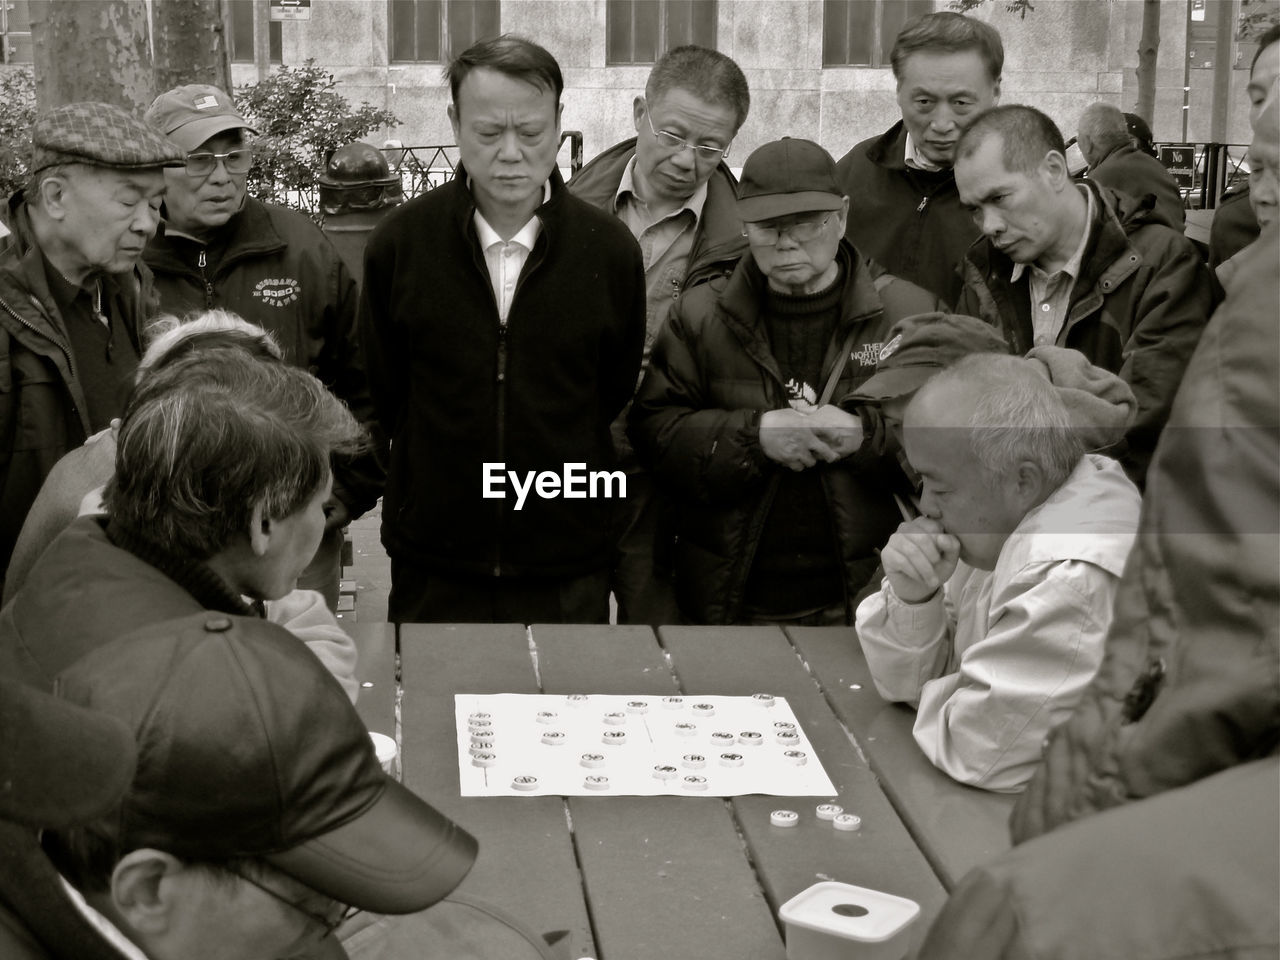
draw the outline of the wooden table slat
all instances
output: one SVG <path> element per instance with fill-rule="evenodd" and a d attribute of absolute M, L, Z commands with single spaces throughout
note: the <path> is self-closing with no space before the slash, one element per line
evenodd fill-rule
<path fill-rule="evenodd" d="M 837 789 L 837 803 L 863 819 L 861 831 L 844 833 L 815 817 L 814 808 L 832 797 L 793 798 L 750 795 L 733 799 L 733 808 L 773 908 L 818 881 L 832 879 L 907 897 L 921 904 L 922 916 L 915 926 L 914 941 L 917 946 L 946 897 L 943 887 L 796 653 L 776 627 L 691 628 L 663 627 L 658 631 L 685 692 L 715 695 L 747 695 L 762 691 L 786 697 Z M 802 819 L 797 827 L 781 828 L 770 825 L 769 813 L 779 808 L 796 810 Z M 761 677 L 769 677 L 769 689 L 760 690 Z"/>
<path fill-rule="evenodd" d="M 593 955 L 594 948 L 584 893 L 561 797 L 518 797 L 460 798 L 453 693 L 539 693 L 525 629 L 518 625 L 405 624 L 399 627 L 402 687 L 402 729 L 406 750 L 404 783 L 471 832 L 481 841 L 479 859 L 458 890 L 493 903 L 538 933 L 568 929 L 574 957 Z"/>
<path fill-rule="evenodd" d="M 785 953 L 771 907 L 766 901 L 739 839 L 729 806 L 720 798 L 612 797 L 568 799 L 579 857 L 601 959 L 606 960 L 653 960 L 657 958 L 712 960 L 781 960 Z M 544 692 L 664 696 L 679 693 L 661 650 L 648 627 L 606 628 L 577 625 L 534 625 L 533 632 Z"/>
<path fill-rule="evenodd" d="M 905 705 L 887 703 L 878 694 L 854 629 L 788 628 L 788 635 L 820 683 L 832 707 L 859 742 L 883 788 L 948 890 L 969 870 L 1011 847 L 1007 823 L 1015 797 L 972 788 L 954 781 L 928 761 L 912 736 L 915 712 Z"/>

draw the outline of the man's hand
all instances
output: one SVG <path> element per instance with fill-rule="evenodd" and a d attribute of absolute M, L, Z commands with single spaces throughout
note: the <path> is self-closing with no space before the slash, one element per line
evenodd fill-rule
<path fill-rule="evenodd" d="M 335 497 L 331 497 L 325 504 L 325 532 L 338 528 L 345 527 L 351 520 L 350 510 L 342 501 Z"/>
<path fill-rule="evenodd" d="M 862 444 L 864 438 L 861 419 L 832 404 L 826 404 L 807 414 L 808 420 L 815 435 L 833 449 L 841 459 L 857 451 Z"/>
<path fill-rule="evenodd" d="M 932 597 L 953 574 L 957 566 L 960 546 L 957 538 L 945 532 L 938 521 L 928 517 L 919 517 L 913 520 L 902 523 L 883 548 L 881 558 L 884 571 L 895 594 L 905 603 L 920 603 Z"/>
<path fill-rule="evenodd" d="M 814 433 L 807 415 L 791 408 L 767 411 L 761 416 L 759 432 L 761 450 L 768 458 L 797 472 L 814 465 L 820 459 L 828 463 L 840 459 L 840 455 Z"/>

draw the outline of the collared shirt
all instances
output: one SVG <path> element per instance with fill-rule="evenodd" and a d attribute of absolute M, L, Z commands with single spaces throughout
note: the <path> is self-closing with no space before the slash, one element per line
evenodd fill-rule
<path fill-rule="evenodd" d="M 1066 321 L 1075 281 L 1080 275 L 1083 260 L 1093 229 L 1095 204 L 1092 193 L 1087 187 L 1079 186 L 1087 201 L 1085 228 L 1073 257 L 1058 271 L 1050 275 L 1036 264 L 1015 263 L 1010 280 L 1016 284 L 1030 266 L 1029 286 L 1034 342 L 1036 346 L 1055 344 Z"/>
<path fill-rule="evenodd" d="M 119 952 L 127 960 L 149 960 L 140 948 L 130 940 L 106 917 L 93 908 L 84 898 L 80 892 L 63 877 L 59 875 L 63 889 L 71 903 L 100 936 Z"/>
<path fill-rule="evenodd" d="M 936 164 L 919 152 L 909 131 L 906 137 L 904 152 L 904 162 L 909 167 L 931 172 L 936 172 L 943 169 L 943 165 Z"/>
<path fill-rule="evenodd" d="M 646 276 L 646 332 L 641 375 L 647 367 L 651 348 L 664 324 L 672 306 L 681 292 L 696 231 L 708 194 L 708 184 L 704 181 L 680 208 L 656 220 L 635 190 L 634 171 L 636 161 L 633 157 L 624 170 L 613 204 L 614 213 L 627 225 L 641 248 Z"/>
<path fill-rule="evenodd" d="M 476 208 L 474 215 L 474 222 L 487 266 L 501 321 L 506 322 L 520 274 L 532 250 L 541 229 L 541 222 L 536 213 L 529 220 L 510 240 L 503 240 Z M 543 203 L 550 199 L 551 189 L 549 180 L 543 187 Z"/>

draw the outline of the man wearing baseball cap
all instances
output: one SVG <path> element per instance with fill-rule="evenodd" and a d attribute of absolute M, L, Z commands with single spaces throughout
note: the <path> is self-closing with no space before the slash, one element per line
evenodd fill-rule
<path fill-rule="evenodd" d="M 9 199 L 8 222 L 13 234 L 0 257 L 0 425 L 0 578 L 7 565 L 16 536 L 42 481 L 57 459 L 118 416 L 140 354 L 140 330 L 152 292 L 149 273 L 138 264 L 143 249 L 157 227 L 165 183 L 162 168 L 182 163 L 181 153 L 157 132 L 119 107 L 104 103 L 71 103 L 43 114 L 32 127 L 33 144 L 28 185 Z"/>
<path fill-rule="evenodd" d="M 682 613 L 693 623 L 850 623 L 852 602 L 877 565 L 875 553 L 893 531 L 897 514 L 891 492 L 907 482 L 891 456 L 862 450 L 862 422 L 832 401 L 850 394 L 873 373 L 891 325 L 903 317 L 941 308 L 933 294 L 871 266 L 844 237 L 849 203 L 837 180 L 834 161 L 818 144 L 787 137 L 760 147 L 745 161 L 738 206 L 749 248 L 725 286 L 689 289 L 673 309 L 629 419 L 635 449 L 677 505 L 676 590 Z"/>
<path fill-rule="evenodd" d="M 91 653 L 63 673 L 56 684 L 61 698 L 120 720 L 140 749 L 129 790 L 87 822 L 46 829 L 41 842 L 72 905 L 126 958 L 275 960 L 302 955 L 321 956 L 325 940 L 357 909 L 397 914 L 419 911 L 443 899 L 469 871 L 478 849 L 473 838 L 382 771 L 363 723 L 331 674 L 285 630 L 254 618 L 202 613 L 148 627 Z"/>
<path fill-rule="evenodd" d="M 186 164 L 167 171 L 162 225 L 143 256 L 154 275 L 161 311 L 178 315 L 215 307 L 228 309 L 271 332 L 284 349 L 286 362 L 312 372 L 366 424 L 373 418 L 364 365 L 355 330 L 357 287 L 344 262 L 322 232 L 306 216 L 281 206 L 261 202 L 247 194 L 247 178 L 254 154 L 247 137 L 258 132 L 238 112 L 230 96 L 217 87 L 191 83 L 160 94 L 147 110 L 146 119 L 180 150 Z M 334 461 L 334 491 L 326 506 L 326 531 L 314 560 L 300 579 L 300 587 L 320 590 L 332 610 L 337 604 L 343 527 L 374 505 L 382 491 L 383 473 L 372 453 Z"/>

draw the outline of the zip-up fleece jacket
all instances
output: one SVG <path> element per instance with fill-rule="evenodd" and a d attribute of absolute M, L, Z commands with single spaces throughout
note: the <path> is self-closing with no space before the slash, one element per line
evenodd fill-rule
<path fill-rule="evenodd" d="M 727 164 L 721 161 L 708 181 L 707 198 L 695 231 L 681 292 L 710 279 L 728 276 L 748 247 L 736 209 L 737 182 Z M 608 213 L 613 214 L 613 202 L 626 167 L 635 155 L 637 138 L 631 138 L 609 148 L 579 170 L 567 184 L 571 192 Z"/>
<path fill-rule="evenodd" d="M 524 484 L 529 472 L 612 471 L 615 459 L 608 426 L 631 397 L 638 374 L 645 330 L 645 287 L 640 249 L 622 222 L 569 193 L 557 171 L 551 174 L 551 198 L 536 211 L 542 228 L 519 278 L 506 322 L 502 322 L 473 219 L 475 208 L 462 167 L 453 180 L 392 210 L 373 232 L 366 247 L 360 323 L 377 415 L 392 443 L 381 536 L 389 554 L 448 574 L 570 577 L 601 569 L 610 561 L 612 519 L 619 490 L 574 479 L 570 491 L 588 496 L 568 498 L 546 486 L 519 499 L 508 470 Z"/>
<path fill-rule="evenodd" d="M 32 234 L 22 194 L 18 192 L 10 201 L 10 221 L 15 227 L 9 245 L 0 256 L 0 578 L 7 567 L 17 536 L 47 474 L 62 455 L 83 443 L 91 431 L 86 398 L 80 383 L 68 334 L 47 283 L 42 254 Z M 104 298 L 111 297 L 123 307 L 123 316 L 112 318 L 124 324 L 128 335 L 139 345 L 147 304 L 154 301 L 150 272 L 141 263 L 129 274 L 103 276 Z"/>
<path fill-rule="evenodd" d="M 1094 193 L 1094 218 L 1091 237 L 1071 294 L 1067 317 L 1055 345 L 1078 349 L 1091 363 L 1120 375 L 1132 388 L 1137 404 L 1137 417 L 1126 435 L 1128 449 L 1120 458 L 1128 476 L 1140 487 L 1185 370 L 1215 304 L 1214 286 L 1203 259 L 1190 240 L 1164 225 L 1154 214 L 1152 197 L 1137 199 L 1087 182 L 1083 185 Z M 1013 353 L 1023 355 L 1034 346 L 1029 287 L 1030 270 L 1025 270 L 1017 283 L 1009 281 L 1015 264 L 985 237 L 973 245 L 964 264 L 965 284 L 957 312 L 986 320 L 1001 330 Z"/>
<path fill-rule="evenodd" d="M 286 362 L 311 372 L 347 405 L 360 423 L 374 420 L 363 359 L 356 332 L 357 286 L 339 255 L 319 229 L 303 214 L 246 197 L 244 206 L 208 247 L 183 236 L 167 236 L 161 228 L 143 254 L 154 275 L 160 311 L 180 315 L 216 307 L 228 309 L 273 334 L 282 349 Z M 383 472 L 372 453 L 334 461 L 334 494 L 355 517 L 373 507 L 382 491 Z"/>
<path fill-rule="evenodd" d="M 882 135 L 857 144 L 837 164 L 837 179 L 851 202 L 845 236 L 866 256 L 882 265 L 891 274 L 925 288 L 944 301 L 948 309 L 957 303 L 962 285 L 960 266 L 970 245 L 981 235 L 970 214 L 961 205 L 952 169 L 930 172 L 909 167 L 905 163 L 906 130 L 901 120 Z"/>
<path fill-rule="evenodd" d="M 650 366 L 630 414 L 629 434 L 643 465 L 651 470 L 676 507 L 675 577 L 677 598 L 683 613 L 695 623 L 728 624 L 736 622 L 743 608 L 744 590 L 783 468 L 764 456 L 759 446 L 759 422 L 764 411 L 788 408 L 788 397 L 760 312 L 767 281 L 750 255 L 743 257 L 727 283 L 704 284 L 689 291 L 679 300 L 654 348 Z M 844 577 L 846 614 L 852 616 L 851 602 L 878 566 L 875 553 L 901 521 L 891 493 L 909 487 L 893 456 L 873 453 L 865 448 L 834 464 L 816 465 L 834 527 Z M 850 353 L 833 396 L 845 396 L 874 373 L 882 343 L 895 320 L 942 308 L 936 298 L 918 286 L 888 275 L 877 276 L 844 239 L 837 254 L 845 276 L 839 321 L 824 356 L 820 383 L 824 386 L 850 333 L 854 332 Z"/>

